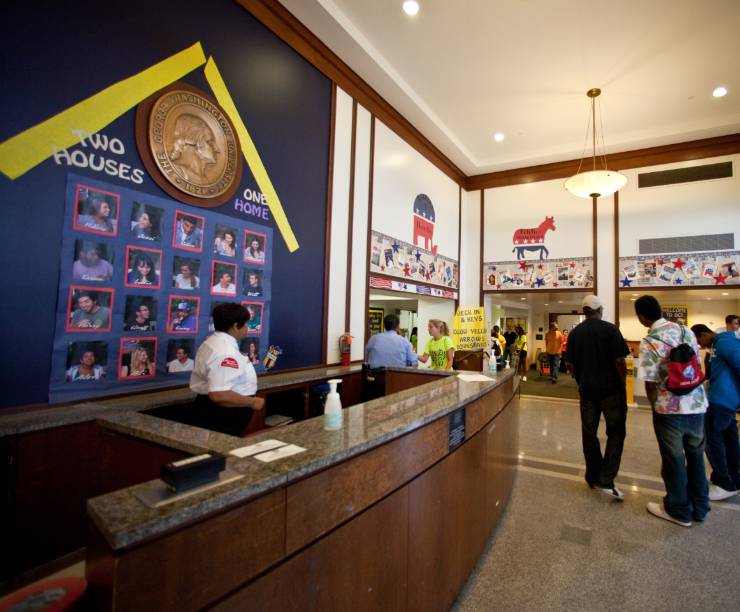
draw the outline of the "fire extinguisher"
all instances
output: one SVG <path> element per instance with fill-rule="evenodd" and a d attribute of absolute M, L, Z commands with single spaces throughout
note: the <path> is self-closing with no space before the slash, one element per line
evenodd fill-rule
<path fill-rule="evenodd" d="M 351 344 L 353 336 L 348 333 L 342 334 L 339 339 L 339 343 L 341 356 L 341 366 L 349 366 L 351 362 Z"/>

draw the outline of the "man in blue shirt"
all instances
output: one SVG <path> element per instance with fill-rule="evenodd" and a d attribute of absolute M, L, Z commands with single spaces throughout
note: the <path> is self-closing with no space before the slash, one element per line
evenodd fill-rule
<path fill-rule="evenodd" d="M 373 335 L 369 340 L 366 346 L 365 355 L 366 366 L 363 395 L 364 399 L 368 400 L 383 396 L 385 392 L 384 373 L 380 368 L 392 366 L 405 366 L 416 367 L 419 362 L 410 342 L 397 332 L 400 325 L 399 317 L 393 313 L 384 317 L 384 332 Z"/>
<path fill-rule="evenodd" d="M 416 367 L 418 363 L 417 356 L 414 352 L 411 343 L 397 332 L 400 325 L 399 317 L 394 314 L 385 315 L 384 322 L 385 331 L 371 337 L 366 345 L 365 360 L 371 369 L 375 369 L 390 366 L 405 366 Z"/>
<path fill-rule="evenodd" d="M 735 495 L 740 491 L 740 444 L 735 412 L 740 406 L 740 342 L 733 333 L 715 333 L 702 323 L 691 327 L 701 348 L 713 350 L 709 365 L 708 408 L 705 419 L 706 454 L 712 467 L 712 473 L 710 478 L 709 499 L 715 501 L 726 499 Z"/>

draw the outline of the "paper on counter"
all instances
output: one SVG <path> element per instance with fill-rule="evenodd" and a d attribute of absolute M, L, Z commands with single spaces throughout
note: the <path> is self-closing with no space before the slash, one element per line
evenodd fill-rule
<path fill-rule="evenodd" d="M 466 382 L 491 382 L 492 379 L 484 375 L 480 374 L 458 374 L 458 378 Z"/>
<path fill-rule="evenodd" d="M 251 445 L 237 448 L 230 451 L 231 454 L 241 458 L 252 456 L 256 454 L 271 450 L 286 445 L 287 443 L 274 439 L 270 439 Z"/>
<path fill-rule="evenodd" d="M 291 444 L 289 445 L 283 446 L 275 450 L 268 451 L 255 456 L 254 458 L 263 462 L 269 462 L 303 452 L 307 449 Z"/>

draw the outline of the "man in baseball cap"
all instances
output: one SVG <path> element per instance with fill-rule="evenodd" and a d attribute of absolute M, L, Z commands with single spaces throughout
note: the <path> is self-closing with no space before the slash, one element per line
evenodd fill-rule
<path fill-rule="evenodd" d="M 188 332 L 197 331 L 197 315 L 192 315 L 192 307 L 190 303 L 186 301 L 182 301 L 177 304 L 176 310 L 173 313 L 171 327 L 171 331 Z"/>
<path fill-rule="evenodd" d="M 585 320 L 575 327 L 568 337 L 567 367 L 579 385 L 583 451 L 586 463 L 586 482 L 591 488 L 595 488 L 616 499 L 623 500 L 623 494 L 616 486 L 614 481 L 618 472 L 626 431 L 626 420 L 627 410 L 625 385 L 626 375 L 625 357 L 631 353 L 620 331 L 615 325 L 602 320 L 603 304 L 597 295 L 587 295 L 581 303 Z M 598 427 L 602 412 L 606 423 L 607 443 L 603 455 L 597 435 Z"/>

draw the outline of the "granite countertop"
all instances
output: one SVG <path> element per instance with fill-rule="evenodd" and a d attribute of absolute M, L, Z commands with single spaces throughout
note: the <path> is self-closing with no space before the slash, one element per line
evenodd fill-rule
<path fill-rule="evenodd" d="M 149 392 L 63 406 L 50 406 L 39 409 L 12 409 L 0 411 L 0 437 L 84 422 L 115 414 L 135 412 L 188 402 L 192 400 L 194 395 L 187 386 L 163 391 Z M 258 376 L 258 391 L 264 391 L 278 387 L 296 385 L 335 377 L 339 377 L 361 371 L 361 364 L 341 366 L 324 367 Z"/>
<path fill-rule="evenodd" d="M 156 509 L 144 505 L 133 493 L 147 484 L 141 484 L 91 499 L 88 503 L 88 513 L 113 549 L 128 547 L 178 526 L 258 496 L 404 435 L 477 399 L 514 375 L 513 369 L 487 374 L 488 382 L 464 382 L 453 374 L 419 369 L 394 368 L 394 370 L 430 374 L 430 383 L 345 409 L 342 429 L 335 431 L 325 431 L 320 417 L 259 433 L 245 440 L 133 412 L 120 411 L 98 417 L 101 426 L 192 453 L 210 451 L 225 452 L 271 438 L 306 448 L 305 452 L 266 464 L 255 459 L 227 456 L 227 467 L 245 477 Z M 324 368 L 329 376 L 340 376 L 357 370 L 358 368 Z M 310 371 L 292 373 L 302 382 L 324 377 L 308 377 Z M 155 407 L 149 402 L 147 408 Z"/>

